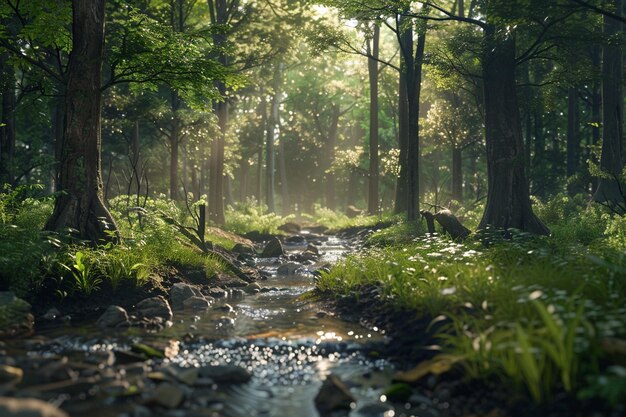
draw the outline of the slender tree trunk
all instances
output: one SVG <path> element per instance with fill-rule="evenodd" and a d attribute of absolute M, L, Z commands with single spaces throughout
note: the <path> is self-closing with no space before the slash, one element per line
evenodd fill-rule
<path fill-rule="evenodd" d="M 279 168 L 281 187 L 282 211 L 283 215 L 288 215 L 291 211 L 291 205 L 288 182 L 286 162 L 285 147 L 285 138 L 282 134 L 279 143 L 279 151 L 278 149 L 279 157 Z"/>
<path fill-rule="evenodd" d="M 424 54 L 426 33 L 423 32 L 418 35 L 415 53 L 411 63 L 412 70 L 407 78 L 407 87 L 409 119 L 408 123 L 409 127 L 409 135 L 407 151 L 407 220 L 414 221 L 419 218 L 419 201 L 420 197 L 419 180 L 419 160 L 420 156 L 419 139 L 419 112 L 422 72 L 422 66 Z"/>
<path fill-rule="evenodd" d="M 325 185 L 326 207 L 332 210 L 336 210 L 336 203 L 335 192 L 336 182 L 335 173 L 331 170 L 334 163 L 335 155 L 335 149 L 338 137 L 338 126 L 341 113 L 340 106 L 338 105 L 334 105 L 328 130 L 327 142 L 325 148 L 326 158 L 325 169 L 326 167 L 325 178 Z"/>
<path fill-rule="evenodd" d="M 100 147 L 101 143 L 101 70 L 103 57 L 105 10 L 105 0 L 73 0 L 73 47 L 69 59 L 65 105 L 65 127 L 59 174 L 59 190 L 64 192 L 56 199 L 53 213 L 46 226 L 48 230 L 62 231 L 71 228 L 77 231 L 79 238 L 96 243 L 100 241 L 120 238 L 116 226 L 103 200 L 102 189 Z"/>
<path fill-rule="evenodd" d="M 463 182 L 462 159 L 462 150 L 459 146 L 454 146 L 452 150 L 452 199 L 459 202 L 463 202 Z"/>
<path fill-rule="evenodd" d="M 396 182 L 396 190 L 394 208 L 394 213 L 399 214 L 407 211 L 407 185 L 408 183 L 407 176 L 408 132 L 408 111 L 406 63 L 401 56 L 401 70 L 399 76 L 398 111 L 399 165 L 399 175 Z"/>
<path fill-rule="evenodd" d="M 567 137 L 567 149 L 566 176 L 569 178 L 573 176 L 579 172 L 580 148 L 580 133 L 579 126 L 580 122 L 578 96 L 578 89 L 574 87 L 568 89 L 568 104 Z M 568 188 L 569 194 L 575 194 L 577 190 L 571 184 Z"/>
<path fill-rule="evenodd" d="M 16 140 L 15 108 L 16 106 L 15 76 L 13 68 L 6 62 L 6 57 L 4 57 L 1 70 L 3 78 L 2 82 L 1 101 L 2 113 L 0 131 L 0 188 L 5 182 L 14 186 L 15 176 L 14 163 Z"/>
<path fill-rule="evenodd" d="M 496 34 L 496 28 L 490 25 L 485 30 L 484 54 L 482 58 L 483 75 L 488 178 L 488 191 L 486 207 L 478 229 L 483 229 L 489 226 L 505 229 L 513 228 L 537 234 L 548 234 L 549 230 L 533 213 L 530 200 L 529 189 L 525 174 L 524 163 L 524 147 L 517 99 L 515 73 L 515 38 L 500 39 L 501 34 Z"/>
<path fill-rule="evenodd" d="M 240 166 L 239 191 L 239 201 L 243 203 L 246 199 L 248 194 L 248 183 L 250 166 L 248 158 L 242 158 Z"/>
<path fill-rule="evenodd" d="M 179 151 L 179 134 L 178 125 L 177 121 L 173 121 L 173 128 L 171 134 L 169 138 L 170 146 L 170 156 L 169 173 L 170 179 L 169 183 L 170 187 L 170 198 L 175 201 L 179 200 L 178 189 L 178 173 Z"/>
<path fill-rule="evenodd" d="M 617 179 L 621 175 L 623 168 L 623 93 L 622 83 L 623 79 L 623 53 L 621 41 L 623 36 L 623 23 L 606 16 L 604 17 L 603 32 L 606 37 L 620 38 L 620 42 L 607 43 L 603 44 L 602 57 L 602 125 L 603 129 L 602 138 L 602 150 L 600 160 L 600 169 L 613 178 L 601 178 L 593 198 L 597 202 L 624 203 L 621 187 Z M 622 0 L 612 0 L 615 7 L 615 13 L 621 16 L 623 4 Z"/>
<path fill-rule="evenodd" d="M 379 109 L 378 88 L 379 69 L 378 64 L 379 50 L 380 28 L 377 24 L 374 24 L 372 41 L 367 43 L 368 51 L 368 55 L 372 55 L 368 60 L 368 68 L 370 92 L 370 120 L 369 155 L 369 182 L 368 205 L 368 213 L 373 215 L 379 213 L 379 126 L 378 113 Z"/>
<path fill-rule="evenodd" d="M 268 122 L 266 138 L 266 159 L 267 163 L 266 170 L 266 192 L 267 204 L 269 212 L 275 212 L 275 168 L 275 139 L 277 126 L 279 122 L 279 108 L 281 97 L 282 73 L 283 67 L 283 63 L 276 63 L 274 72 L 273 87 L 273 91 Z"/>

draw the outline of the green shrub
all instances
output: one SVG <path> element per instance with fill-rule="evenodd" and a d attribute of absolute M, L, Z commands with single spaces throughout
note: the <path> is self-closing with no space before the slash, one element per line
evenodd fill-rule
<path fill-rule="evenodd" d="M 282 217 L 274 213 L 269 213 L 266 205 L 259 205 L 257 201 L 253 198 L 249 198 L 244 202 L 238 203 L 228 206 L 226 212 L 226 223 L 225 228 L 233 233 L 243 234 L 254 231 L 271 234 L 279 234 L 278 226 L 279 227 L 295 217 L 292 215 Z"/>

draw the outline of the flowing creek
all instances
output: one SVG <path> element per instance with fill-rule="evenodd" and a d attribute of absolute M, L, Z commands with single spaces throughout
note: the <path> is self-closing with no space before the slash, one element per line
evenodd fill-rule
<path fill-rule="evenodd" d="M 9 354 L 54 357 L 87 358 L 91 355 L 102 355 L 113 350 L 127 350 L 135 342 L 166 345 L 169 340 L 180 341 L 178 353 L 169 359 L 157 360 L 148 370 L 177 366 L 185 368 L 198 366 L 231 364 L 247 369 L 252 375 L 251 381 L 244 384 L 220 384 L 201 390 L 194 388 L 188 394 L 184 407 L 171 410 L 160 408 L 131 408 L 118 397 L 99 398 L 99 404 L 87 396 L 83 401 L 69 400 L 65 394 L 43 396 L 68 411 L 73 415 L 139 416 L 149 410 L 151 415 L 182 416 L 208 415 L 233 417 L 284 416 L 312 417 L 319 415 L 314 403 L 323 381 L 329 374 L 337 375 L 346 384 L 357 401 L 352 404 L 352 410 L 337 415 L 364 416 L 397 416 L 414 414 L 403 405 L 395 411 L 382 394 L 391 382 L 394 367 L 378 355 L 381 345 L 386 342 L 383 330 L 368 329 L 356 323 L 348 322 L 325 312 L 302 296 L 314 287 L 315 270 L 326 264 L 335 262 L 351 251 L 350 243 L 335 237 L 330 237 L 318 243 L 321 256 L 315 264 L 307 266 L 289 261 L 288 273 L 277 271 L 282 262 L 275 258 L 256 259 L 257 265 L 268 278 L 258 282 L 262 289 L 258 294 L 231 296 L 217 301 L 210 310 L 200 313 L 174 311 L 173 326 L 155 333 L 136 328 L 108 331 L 103 331 L 94 325 L 72 326 L 55 326 L 39 330 L 35 338 L 41 342 L 26 341 L 29 352 L 14 350 Z M 291 254 L 301 252 L 309 243 L 305 240 L 296 245 L 285 245 L 286 251 Z"/>

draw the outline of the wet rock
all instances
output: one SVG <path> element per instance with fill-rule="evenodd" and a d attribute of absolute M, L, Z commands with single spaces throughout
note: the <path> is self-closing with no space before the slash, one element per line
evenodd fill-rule
<path fill-rule="evenodd" d="M 246 292 L 244 290 L 236 288 L 235 288 L 231 290 L 230 294 L 231 298 L 236 299 L 241 299 L 245 296 Z"/>
<path fill-rule="evenodd" d="M 121 327 L 129 324 L 129 318 L 126 310 L 119 306 L 114 305 L 110 305 L 100 317 L 97 321 L 96 324 L 100 327 L 104 328 L 109 327 Z"/>
<path fill-rule="evenodd" d="M 214 287 L 209 289 L 208 294 L 211 297 L 217 299 L 221 298 L 225 298 L 227 295 L 227 291 L 222 288 L 216 287 Z"/>
<path fill-rule="evenodd" d="M 302 267 L 300 264 L 289 262 L 291 263 L 286 263 L 278 267 L 277 271 L 277 275 L 284 276 L 293 274 L 297 273 L 295 272 Z"/>
<path fill-rule="evenodd" d="M 139 316 L 149 319 L 152 319 L 158 317 L 164 320 L 171 320 L 173 316 L 172 311 L 167 301 L 164 297 L 160 296 L 155 297 L 147 298 L 137 304 L 136 309 Z"/>
<path fill-rule="evenodd" d="M 222 316 L 214 321 L 218 329 L 230 329 L 234 328 L 235 324 L 235 319 L 230 317 L 224 316 Z"/>
<path fill-rule="evenodd" d="M 5 337 L 33 333 L 34 318 L 31 312 L 31 307 L 29 303 L 15 296 L 14 292 L 0 292 L 0 338 Z"/>
<path fill-rule="evenodd" d="M 283 256 L 285 252 L 281 242 L 278 238 L 274 237 L 268 242 L 263 251 L 261 257 L 266 258 L 278 257 Z"/>
<path fill-rule="evenodd" d="M 309 244 L 306 249 L 306 252 L 308 252 L 312 253 L 316 255 L 318 255 L 320 254 L 319 250 L 316 246 Z"/>
<path fill-rule="evenodd" d="M 0 415 L 3 416 L 28 417 L 68 417 L 68 414 L 49 403 L 33 398 L 12 398 L 0 397 Z"/>
<path fill-rule="evenodd" d="M 166 382 L 158 385 L 152 396 L 152 403 L 159 405 L 166 408 L 172 409 L 176 408 L 181 405 L 185 397 L 185 392 L 178 386 L 168 382 Z"/>
<path fill-rule="evenodd" d="M 251 245 L 241 243 L 237 243 L 232 249 L 232 252 L 242 255 L 248 255 L 252 256 L 257 254 L 253 246 Z"/>
<path fill-rule="evenodd" d="M 377 403 L 370 403 L 372 404 L 367 404 L 363 406 L 357 410 L 358 414 L 365 417 L 378 417 L 386 415 L 386 413 L 394 408 L 387 404 Z"/>
<path fill-rule="evenodd" d="M 253 282 L 244 288 L 244 291 L 249 294 L 254 294 L 260 292 L 261 288 L 259 284 L 254 282 Z"/>
<path fill-rule="evenodd" d="M 198 368 L 200 378 L 208 378 L 217 383 L 222 383 L 239 384 L 249 382 L 252 376 L 247 370 L 241 367 L 233 365 L 218 365 L 216 366 L 205 366 Z"/>
<path fill-rule="evenodd" d="M 124 365 L 138 362 L 142 362 L 148 359 L 144 356 L 130 351 L 114 351 L 115 359 L 115 365 Z"/>
<path fill-rule="evenodd" d="M 208 299 L 202 296 L 192 296 L 184 301 L 183 305 L 184 309 L 193 310 L 205 310 L 210 308 L 211 303 L 215 300 L 211 299 Z"/>
<path fill-rule="evenodd" d="M 291 236 L 285 239 L 285 243 L 291 245 L 304 245 L 306 242 L 306 238 L 303 236 L 298 235 L 296 236 Z"/>
<path fill-rule="evenodd" d="M 170 298 L 171 305 L 173 309 L 180 309 L 184 308 L 184 304 L 185 300 L 195 296 L 202 296 L 200 289 L 194 286 L 184 283 L 177 283 L 172 286 L 169 294 Z"/>
<path fill-rule="evenodd" d="M 356 400 L 347 387 L 337 376 L 330 374 L 323 383 L 321 388 L 314 400 L 316 407 L 322 416 L 328 415 L 332 412 L 338 410 L 350 410 L 352 403 L 356 403 Z"/>
<path fill-rule="evenodd" d="M 229 314 L 234 312 L 234 308 L 229 304 L 225 303 L 225 304 L 218 306 L 215 307 L 214 310 L 219 311 L 221 311 Z"/>
<path fill-rule="evenodd" d="M 61 314 L 59 310 L 55 308 L 50 308 L 42 317 L 43 319 L 49 321 L 53 321 L 55 320 L 61 316 Z"/>
<path fill-rule="evenodd" d="M 209 284 L 213 287 L 231 288 L 244 287 L 248 285 L 248 282 L 236 276 L 228 274 L 218 272 L 213 276 L 209 280 Z"/>
<path fill-rule="evenodd" d="M 22 380 L 24 373 L 22 369 L 20 368 L 7 365 L 0 365 L 0 388 L 8 388 L 20 383 Z"/>
<path fill-rule="evenodd" d="M 301 233 L 301 227 L 299 224 L 292 222 L 288 222 L 278 227 L 278 230 L 282 231 L 289 234 L 297 234 Z"/>

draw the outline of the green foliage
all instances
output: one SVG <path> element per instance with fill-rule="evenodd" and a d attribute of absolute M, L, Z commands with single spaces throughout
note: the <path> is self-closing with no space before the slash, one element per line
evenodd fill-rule
<path fill-rule="evenodd" d="M 606 381 L 616 377 L 603 361 L 599 342 L 608 338 L 623 339 L 626 335 L 623 300 L 626 295 L 626 256 L 623 251 L 625 229 L 623 219 L 606 213 L 594 206 L 587 207 L 583 199 L 560 196 L 553 200 L 538 204 L 538 211 L 552 215 L 550 226 L 556 232 L 551 237 L 536 237 L 515 231 L 507 240 L 500 233 L 482 233 L 477 240 L 456 243 L 440 236 L 416 237 L 401 224 L 374 235 L 370 241 L 386 244 L 396 241 L 403 244 L 389 247 L 374 247 L 348 257 L 322 276 L 318 283 L 318 289 L 338 294 L 357 294 L 364 287 L 378 287 L 380 299 L 399 309 L 413 311 L 422 316 L 436 317 L 434 324 L 443 350 L 460 359 L 469 378 L 495 380 L 539 402 L 547 402 L 560 391 L 572 392 L 581 396 L 605 398 L 611 404 L 623 388 L 608 388 Z"/>
<path fill-rule="evenodd" d="M 280 234 L 279 227 L 295 217 L 292 215 L 282 217 L 274 213 L 269 213 L 266 205 L 260 205 L 254 198 L 250 198 L 243 202 L 237 203 L 233 206 L 228 207 L 226 213 L 226 223 L 225 228 L 230 231 L 241 234 L 243 234 L 254 231 L 271 234 Z"/>
<path fill-rule="evenodd" d="M 326 208 L 319 205 L 315 205 L 313 214 L 303 214 L 303 216 L 316 224 L 327 227 L 331 231 L 338 231 L 354 227 L 365 227 L 374 226 L 382 222 L 392 222 L 399 221 L 399 217 L 389 214 L 385 214 L 377 216 L 372 216 L 363 214 L 353 217 L 349 217 L 344 213 Z"/>

